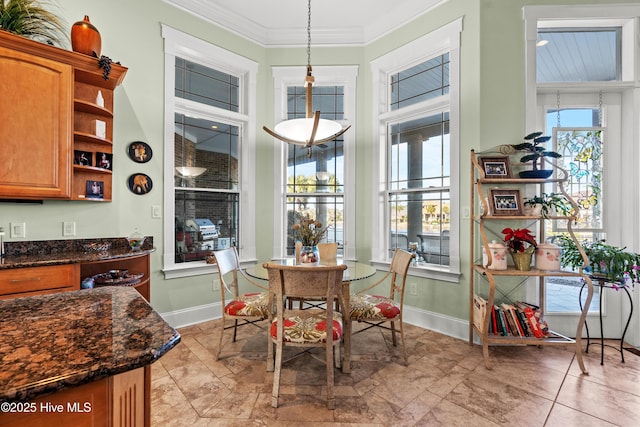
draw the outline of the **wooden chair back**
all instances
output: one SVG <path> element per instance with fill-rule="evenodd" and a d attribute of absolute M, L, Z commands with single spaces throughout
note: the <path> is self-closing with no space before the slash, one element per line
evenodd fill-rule
<path fill-rule="evenodd" d="M 336 261 L 337 259 L 338 244 L 334 242 L 330 243 L 318 243 L 317 247 L 319 252 L 320 262 L 322 263 L 326 261 Z"/>

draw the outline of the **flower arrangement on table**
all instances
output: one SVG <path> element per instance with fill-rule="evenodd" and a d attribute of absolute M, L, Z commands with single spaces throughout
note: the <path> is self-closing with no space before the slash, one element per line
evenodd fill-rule
<path fill-rule="evenodd" d="M 300 218 L 299 222 L 295 223 L 292 227 L 294 240 L 301 243 L 302 247 L 299 254 L 300 260 L 303 263 L 313 263 L 317 262 L 319 257 L 318 254 L 317 245 L 325 236 L 331 224 L 331 222 L 325 226 L 320 222 L 312 218 L 308 214 Z"/>
<path fill-rule="evenodd" d="M 529 270 L 531 265 L 532 256 L 537 246 L 537 243 L 534 236 L 529 229 L 516 229 L 506 228 L 501 231 L 505 235 L 504 240 L 511 255 L 516 269 L 519 270 Z"/>
<path fill-rule="evenodd" d="M 296 223 L 292 227 L 295 242 L 296 241 L 300 241 L 303 246 L 316 246 L 325 236 L 332 223 L 330 223 L 325 226 L 320 222 L 315 219 L 311 218 L 309 214 L 306 214 Z"/>

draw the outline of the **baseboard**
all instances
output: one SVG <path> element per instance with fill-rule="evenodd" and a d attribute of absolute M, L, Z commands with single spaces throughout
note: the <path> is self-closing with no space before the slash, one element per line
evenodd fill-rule
<path fill-rule="evenodd" d="M 437 332 L 445 335 L 464 340 L 468 339 L 469 326 L 468 321 L 447 316 L 408 306 L 404 306 L 404 322 Z M 203 305 L 165 313 L 160 313 L 165 321 L 175 328 L 180 328 L 212 320 L 221 317 L 221 305 L 218 301 L 217 303 Z"/>
<path fill-rule="evenodd" d="M 160 314 L 166 322 L 174 328 L 180 328 L 220 318 L 222 313 L 221 306 L 221 302 L 203 305 L 202 305 Z"/>

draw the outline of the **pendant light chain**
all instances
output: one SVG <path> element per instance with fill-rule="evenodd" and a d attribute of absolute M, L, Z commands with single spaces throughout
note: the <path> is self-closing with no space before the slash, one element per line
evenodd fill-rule
<path fill-rule="evenodd" d="M 598 119 L 599 123 L 598 124 L 601 128 L 603 125 L 603 93 L 601 89 L 599 92 L 599 100 Z"/>
<path fill-rule="evenodd" d="M 307 39 L 307 52 L 308 62 L 307 64 L 309 68 L 311 65 L 311 0 L 308 0 L 308 12 Z"/>
<path fill-rule="evenodd" d="M 558 90 L 556 94 L 557 108 L 557 127 L 559 128 L 561 127 L 560 110 L 560 91 Z"/>

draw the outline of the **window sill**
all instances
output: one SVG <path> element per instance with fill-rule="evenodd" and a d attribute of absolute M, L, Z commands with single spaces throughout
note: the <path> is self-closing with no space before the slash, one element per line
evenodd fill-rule
<path fill-rule="evenodd" d="M 462 275 L 461 273 L 452 271 L 447 267 L 443 267 L 432 264 L 422 263 L 415 266 L 411 265 L 409 269 L 408 275 L 413 276 L 455 283 L 459 283 Z M 390 265 L 390 260 L 381 261 L 379 260 L 372 260 L 371 264 L 378 269 L 383 270 L 388 270 Z"/>

